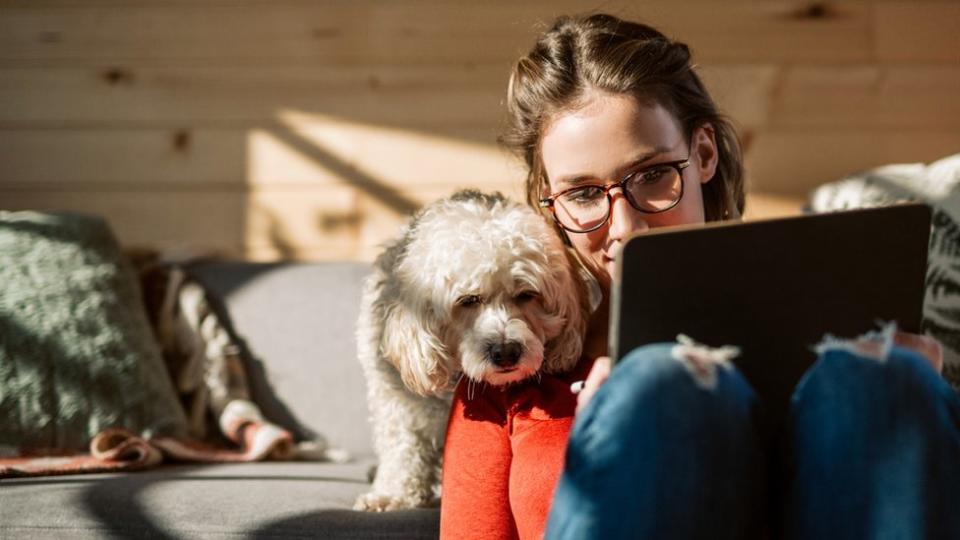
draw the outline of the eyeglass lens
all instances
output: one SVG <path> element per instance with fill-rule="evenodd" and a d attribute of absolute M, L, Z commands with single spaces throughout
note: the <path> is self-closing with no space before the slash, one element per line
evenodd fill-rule
<path fill-rule="evenodd" d="M 623 186 L 624 194 L 632 206 L 639 210 L 653 213 L 666 210 L 677 203 L 682 193 L 682 176 L 676 167 L 665 165 L 644 170 L 628 178 Z M 588 231 L 598 227 L 606 221 L 609 216 L 611 198 L 603 185 L 586 185 L 568 191 L 558 196 L 554 203 L 556 216 L 563 226 L 573 231 Z"/>

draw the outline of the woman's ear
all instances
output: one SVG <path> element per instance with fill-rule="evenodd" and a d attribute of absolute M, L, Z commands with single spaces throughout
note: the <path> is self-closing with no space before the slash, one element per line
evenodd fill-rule
<path fill-rule="evenodd" d="M 380 348 L 384 358 L 397 368 L 405 385 L 412 391 L 423 396 L 432 396 L 447 391 L 452 374 L 450 368 L 449 356 L 440 338 L 440 328 L 429 313 L 420 313 L 399 301 L 386 310 L 384 326 L 380 342 Z"/>
<path fill-rule="evenodd" d="M 710 181 L 715 175 L 719 157 L 718 152 L 715 134 L 715 130 L 712 124 L 707 123 L 695 128 L 694 134 L 691 141 L 691 166 L 697 169 L 701 183 L 704 184 Z"/>

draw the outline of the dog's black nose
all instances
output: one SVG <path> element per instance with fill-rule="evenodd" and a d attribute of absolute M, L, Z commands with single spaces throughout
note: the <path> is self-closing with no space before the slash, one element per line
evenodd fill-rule
<path fill-rule="evenodd" d="M 489 346 L 488 353 L 490 360 L 496 365 L 502 367 L 510 367 L 516 365 L 523 351 L 521 344 L 512 341 L 504 343 L 496 343 Z"/>

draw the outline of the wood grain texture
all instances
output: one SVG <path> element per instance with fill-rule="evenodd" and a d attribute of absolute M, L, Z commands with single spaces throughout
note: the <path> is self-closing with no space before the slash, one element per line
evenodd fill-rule
<path fill-rule="evenodd" d="M 289 0 L 0 0 L 0 208 L 66 209 L 106 215 L 124 243 L 186 253 L 214 251 L 261 260 L 284 258 L 369 260 L 415 209 L 462 186 L 499 189 L 519 198 L 524 171 L 519 162 L 495 145 L 504 117 L 503 103 L 510 66 L 556 15 L 600 9 L 651 23 L 691 46 L 698 70 L 718 105 L 740 130 L 744 145 L 749 190 L 748 219 L 795 213 L 812 187 L 856 171 L 886 163 L 928 161 L 960 151 L 960 3 L 953 0 L 737 0 L 729 2 L 652 0 L 492 2 Z"/>
<path fill-rule="evenodd" d="M 812 128 L 812 130 L 772 131 L 758 134 L 753 141 L 750 152 L 746 156 L 747 179 L 751 190 L 765 194 L 805 198 L 816 186 L 865 170 L 887 164 L 900 163 L 930 162 L 960 151 L 960 131 L 952 130 L 893 130 L 885 131 L 864 129 L 847 131 L 839 130 L 827 131 Z"/>
<path fill-rule="evenodd" d="M 954 65 L 854 65 L 841 68 L 832 66 L 812 66 L 792 67 L 784 70 L 781 83 L 771 105 L 771 124 L 777 127 L 868 128 L 960 128 L 960 62 Z"/>
<path fill-rule="evenodd" d="M 873 8 L 875 15 L 875 58 L 880 61 L 907 62 L 946 62 L 956 66 L 960 61 L 960 3 L 953 0 L 944 1 L 885 1 L 877 2 Z"/>
<path fill-rule="evenodd" d="M 136 193 L 83 190 L 79 191 L 32 191 L 26 192 L 0 191 L 0 206 L 6 210 L 31 209 L 49 211 L 68 211 L 89 213 L 106 217 L 121 244 L 128 246 L 156 248 L 169 253 L 224 253 L 235 256 L 242 254 L 247 208 L 245 197 L 238 193 Z"/>
<path fill-rule="evenodd" d="M 490 142 L 483 144 L 471 140 L 495 138 L 493 127 L 478 130 L 454 129 L 438 134 L 310 118 L 264 128 L 146 128 L 34 129 L 0 130 L 0 187 L 24 189 L 41 186 L 147 191 L 241 189 L 247 186 L 318 186 L 336 184 L 380 184 L 402 186 L 441 184 L 475 186 L 511 180 L 522 181 L 523 171 L 516 159 Z"/>
<path fill-rule="evenodd" d="M 97 67 L 13 68 L 0 69 L 0 127 L 42 126 L 47 127 L 81 127 L 104 126 L 129 127 L 154 126 L 179 127 L 185 125 L 244 127 L 273 124 L 284 111 L 298 111 L 408 129 L 490 126 L 501 118 L 500 102 L 505 91 L 508 66 L 453 68 L 437 66 L 404 67 L 393 65 L 368 65 L 356 67 L 316 67 L 294 66 L 141 67 L 109 66 Z"/>
<path fill-rule="evenodd" d="M 231 64 L 273 60 L 333 63 L 466 64 L 474 62 L 510 62 L 529 46 L 536 34 L 558 15 L 600 9 L 630 18 L 652 22 L 671 35 L 680 36 L 706 61 L 755 60 L 842 62 L 867 59 L 871 56 L 870 28 L 872 21 L 871 4 L 857 1 L 819 2 L 756 0 L 722 2 L 699 0 L 679 3 L 664 0 L 637 2 L 532 1 L 451 2 L 431 1 L 395 2 L 381 1 L 350 2 L 115 2 L 78 4 L 17 4 L 0 8 L 0 59 L 8 63 L 125 62 Z"/>

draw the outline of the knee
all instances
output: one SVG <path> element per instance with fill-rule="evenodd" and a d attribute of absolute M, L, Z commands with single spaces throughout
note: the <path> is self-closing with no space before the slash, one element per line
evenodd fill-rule
<path fill-rule="evenodd" d="M 595 445 L 602 445 L 607 437 L 622 438 L 622 433 L 650 433 L 654 427 L 683 425 L 691 430 L 705 432 L 734 425 L 754 422 L 756 396 L 744 377 L 729 363 L 715 359 L 711 362 L 702 357 L 689 357 L 690 351 L 681 344 L 659 343 L 636 348 L 616 365 L 609 378 L 601 387 L 589 405 L 578 417 L 571 440 L 575 443 L 590 440 Z"/>
<path fill-rule="evenodd" d="M 896 399 L 901 396 L 912 399 L 921 396 L 941 393 L 947 386 L 928 361 L 919 354 L 908 349 L 891 347 L 889 351 L 878 355 L 863 354 L 847 348 L 831 348 L 822 352 L 814 365 L 799 382 L 793 400 L 833 400 L 852 395 L 868 395 Z"/>
<path fill-rule="evenodd" d="M 844 422 L 863 427 L 870 425 L 869 418 L 884 419 L 882 424 L 889 426 L 913 426 L 931 421 L 945 420 L 960 398 L 924 357 L 909 349 L 893 347 L 881 355 L 868 355 L 844 348 L 829 349 L 822 352 L 816 363 L 801 380 L 795 391 L 792 402 L 795 414 L 812 415 L 830 423 Z"/>
<path fill-rule="evenodd" d="M 839 347 L 826 349 L 797 387 L 793 400 L 789 430 L 790 446 L 788 461 L 791 478 L 792 520 L 800 520 L 810 526 L 822 523 L 824 514 L 814 518 L 811 509 L 819 509 L 855 523 L 864 508 L 873 508 L 876 516 L 909 515 L 912 507 L 935 515 L 945 489 L 958 484 L 960 456 L 960 397 L 921 355 L 909 350 L 893 347 L 879 354 L 865 355 L 852 348 Z M 820 506 L 824 489 L 836 493 L 828 506 Z"/>
<path fill-rule="evenodd" d="M 716 362 L 710 384 L 704 384 L 703 365 L 697 363 L 701 358 L 690 359 L 687 355 L 690 351 L 672 342 L 645 346 L 632 351 L 617 365 L 586 408 L 577 415 L 567 448 L 566 473 L 572 481 L 594 485 L 615 482 L 627 471 L 641 469 L 647 465 L 678 459 L 690 467 L 698 463 L 736 463 L 745 456 L 756 454 L 759 423 L 756 395 L 743 377 L 730 363 Z"/>
<path fill-rule="evenodd" d="M 630 409 L 653 405 L 662 410 L 678 410 L 673 405 L 682 405 L 686 410 L 700 404 L 707 406 L 715 406 L 719 403 L 725 403 L 745 405 L 753 402 L 755 398 L 752 388 L 730 361 L 731 355 L 728 351 L 697 345 L 674 343 L 661 343 L 644 346 L 633 350 L 616 366 L 602 391 L 611 396 L 598 402 L 616 406 L 628 405 Z"/>

